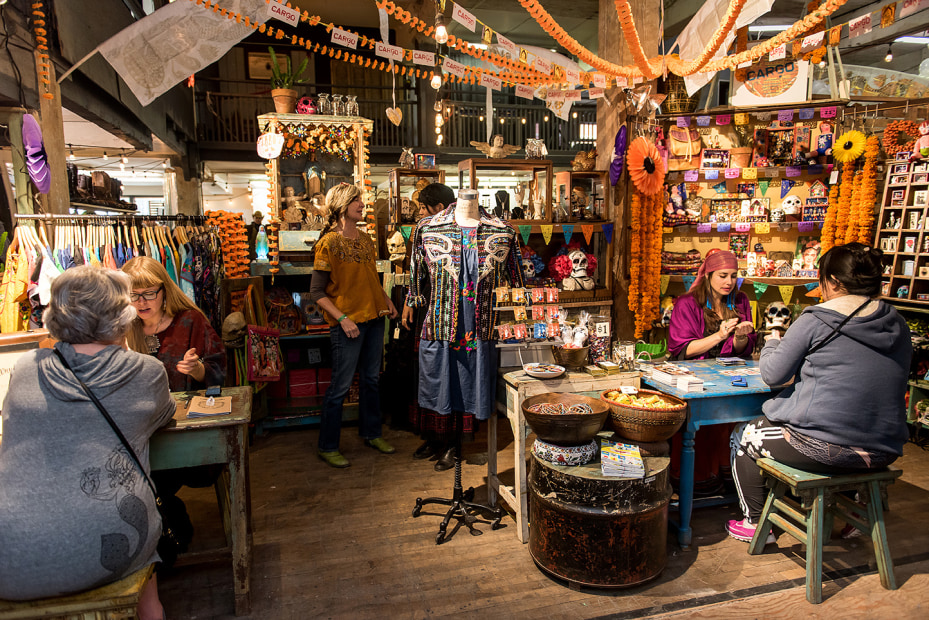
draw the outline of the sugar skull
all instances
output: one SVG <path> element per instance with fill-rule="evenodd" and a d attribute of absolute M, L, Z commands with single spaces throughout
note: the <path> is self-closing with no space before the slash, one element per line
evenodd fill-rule
<path fill-rule="evenodd" d="M 765 329 L 769 331 L 776 329 L 782 332 L 786 331 L 790 324 L 791 320 L 791 311 L 783 302 L 772 302 L 767 307 L 765 311 Z"/>
<path fill-rule="evenodd" d="M 587 256 L 582 250 L 573 250 L 568 256 L 571 261 L 572 268 L 571 275 L 573 277 L 587 277 L 588 260 Z"/>
<path fill-rule="evenodd" d="M 536 275 L 536 269 L 534 264 L 532 260 L 528 257 L 524 257 L 522 260 L 522 266 L 523 274 L 525 278 L 534 278 Z"/>
<path fill-rule="evenodd" d="M 389 254 L 389 260 L 392 262 L 401 262 L 405 259 L 406 253 L 406 248 L 405 241 L 402 235 L 399 231 L 395 231 L 387 240 L 387 247 Z"/>
<path fill-rule="evenodd" d="M 222 326 L 222 340 L 227 347 L 234 348 L 244 347 L 245 339 L 247 331 L 247 324 L 243 313 L 239 312 L 232 312 L 225 319 Z"/>
<path fill-rule="evenodd" d="M 772 222 L 776 223 L 783 222 L 786 216 L 785 212 L 783 208 L 778 207 L 771 210 L 770 217 Z"/>
<path fill-rule="evenodd" d="M 787 215 L 795 215 L 800 213 L 802 202 L 798 196 L 794 195 L 789 195 L 781 202 L 781 207 Z"/>
<path fill-rule="evenodd" d="M 297 103 L 296 108 L 297 113 L 304 114 L 316 114 L 317 110 L 313 101 L 311 97 L 306 97 L 306 96 L 299 99 Z"/>

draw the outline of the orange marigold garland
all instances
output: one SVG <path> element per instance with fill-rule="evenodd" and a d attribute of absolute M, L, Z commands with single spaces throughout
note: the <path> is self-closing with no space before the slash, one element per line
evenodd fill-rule
<path fill-rule="evenodd" d="M 856 240 L 858 235 L 858 223 L 860 219 L 861 211 L 861 200 L 862 196 L 861 187 L 861 171 L 856 171 L 852 185 L 852 192 L 849 211 L 849 216 L 844 238 L 844 244 L 850 243 Z"/>
<path fill-rule="evenodd" d="M 53 99 L 54 95 L 49 92 L 51 85 L 50 79 L 51 75 L 50 69 L 51 69 L 47 44 L 45 14 L 43 10 L 43 4 L 40 0 L 32 2 L 33 27 L 35 42 L 35 47 L 39 60 L 36 66 L 37 76 L 38 81 L 41 83 L 43 92 L 42 97 L 48 99 Z"/>
<path fill-rule="evenodd" d="M 641 338 L 659 316 L 660 278 L 660 258 L 663 239 L 661 234 L 662 218 L 662 197 L 660 193 L 645 195 L 636 190 L 631 197 L 631 214 L 630 281 L 628 297 L 628 307 L 635 315 L 635 338 Z"/>
<path fill-rule="evenodd" d="M 840 186 L 837 182 L 831 187 L 828 201 L 828 205 L 821 234 L 821 240 L 822 254 L 827 251 L 835 244 L 836 222 L 836 215 L 838 211 L 839 190 Z"/>
<path fill-rule="evenodd" d="M 855 161 L 849 161 L 844 164 L 839 193 L 838 208 L 836 214 L 835 245 L 843 245 L 846 231 L 849 222 L 855 170 Z"/>
<path fill-rule="evenodd" d="M 628 309 L 638 316 L 640 300 L 640 280 L 642 248 L 642 232 L 641 227 L 642 203 L 641 194 L 634 192 L 631 197 L 630 204 L 630 220 L 631 230 L 630 253 L 630 282 L 628 296 Z"/>
<path fill-rule="evenodd" d="M 899 152 L 905 152 L 912 151 L 915 144 L 915 140 L 919 138 L 918 124 L 913 121 L 903 120 L 889 122 L 883 133 L 883 145 L 886 156 L 889 158 Z M 900 141 L 901 134 L 906 137 L 910 137 L 913 139 L 902 144 Z"/>
<path fill-rule="evenodd" d="M 877 170 L 878 160 L 880 153 L 880 140 L 875 136 L 870 136 L 867 140 L 865 152 L 865 161 L 862 171 L 860 208 L 859 212 L 857 241 L 868 246 L 872 241 L 872 230 L 874 223 L 874 210 L 877 205 L 877 181 L 878 177 Z"/>

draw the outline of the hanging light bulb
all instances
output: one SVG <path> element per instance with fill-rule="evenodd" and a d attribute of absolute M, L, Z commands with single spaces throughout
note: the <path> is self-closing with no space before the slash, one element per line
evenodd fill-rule
<path fill-rule="evenodd" d="M 437 99 L 433 107 L 434 111 L 439 112 L 441 112 L 442 108 L 442 104 L 440 100 Z"/>
<path fill-rule="evenodd" d="M 120 160 L 122 164 L 127 164 L 128 162 L 128 158 L 124 155 L 123 155 Z"/>
<path fill-rule="evenodd" d="M 577 112 L 576 111 L 572 113 L 572 118 L 575 118 L 575 120 L 578 116 Z"/>
<path fill-rule="evenodd" d="M 435 133 L 437 134 L 441 134 L 442 132 L 442 128 L 438 126 L 436 127 L 435 128 Z"/>
<path fill-rule="evenodd" d="M 443 136 L 442 134 L 438 134 L 436 138 L 436 144 L 437 146 L 441 146 L 443 142 Z"/>
<path fill-rule="evenodd" d="M 438 127 L 442 127 L 444 124 L 444 119 L 441 113 L 437 113 L 435 117 L 435 126 Z"/>
<path fill-rule="evenodd" d="M 125 171 L 125 163 L 122 162 L 122 160 L 119 164 L 120 171 Z"/>
<path fill-rule="evenodd" d="M 483 115 L 479 115 L 479 122 L 483 122 L 484 121 L 484 117 Z"/>
<path fill-rule="evenodd" d="M 436 16 L 435 23 L 435 29 L 434 38 L 438 44 L 443 45 L 447 43 L 448 39 L 448 34 L 443 15 L 440 11 Z"/>
<path fill-rule="evenodd" d="M 103 160 L 106 161 L 109 159 L 108 155 L 106 151 L 104 151 L 103 154 Z"/>
<path fill-rule="evenodd" d="M 525 118 L 521 118 L 521 123 L 525 125 L 526 123 L 527 125 L 527 119 Z"/>
<path fill-rule="evenodd" d="M 75 160 L 75 156 L 70 144 L 69 145 L 69 154 L 68 158 L 70 161 L 74 161 Z"/>
<path fill-rule="evenodd" d="M 437 90 L 441 88 L 442 84 L 442 74 L 440 66 L 436 66 L 432 77 L 430 81 L 430 85 L 433 89 Z"/>
<path fill-rule="evenodd" d="M 893 59 L 892 45 L 888 44 L 887 52 L 884 58 L 884 61 L 890 63 Z"/>
<path fill-rule="evenodd" d="M 167 169 L 168 165 L 168 161 L 167 160 L 163 160 L 161 165 L 163 169 Z"/>
<path fill-rule="evenodd" d="M 549 122 L 549 116 L 547 115 L 545 115 L 543 119 L 544 122 Z"/>
<path fill-rule="evenodd" d="M 505 119 L 504 118 L 500 118 L 499 121 L 501 125 L 505 123 Z"/>

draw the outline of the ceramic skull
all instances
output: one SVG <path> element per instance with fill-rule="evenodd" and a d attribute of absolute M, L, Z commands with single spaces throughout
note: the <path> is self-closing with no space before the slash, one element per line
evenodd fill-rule
<path fill-rule="evenodd" d="M 306 96 L 299 99 L 296 106 L 296 112 L 300 114 L 316 114 L 317 110 L 313 101 L 311 97 L 306 97 Z"/>
<path fill-rule="evenodd" d="M 225 319 L 222 326 L 222 340 L 227 347 L 236 348 L 244 346 L 247 329 L 247 325 L 243 312 L 232 312 Z"/>
<path fill-rule="evenodd" d="M 771 214 L 770 217 L 772 222 L 776 223 L 783 222 L 786 216 L 784 209 L 779 207 L 771 210 Z"/>
<path fill-rule="evenodd" d="M 406 255 L 406 248 L 405 241 L 402 235 L 399 231 L 395 231 L 387 240 L 387 247 L 389 254 L 389 260 L 393 262 L 399 262 L 403 261 Z"/>
<path fill-rule="evenodd" d="M 769 331 L 776 329 L 782 332 L 786 330 L 789 326 L 791 321 L 791 311 L 783 302 L 772 302 L 767 307 L 765 311 L 765 328 Z"/>
<path fill-rule="evenodd" d="M 536 272 L 534 263 L 528 257 L 524 257 L 521 262 L 522 262 L 522 267 L 523 273 L 525 278 L 533 278 L 536 276 Z"/>
<path fill-rule="evenodd" d="M 573 250 L 568 256 L 572 264 L 571 277 L 586 277 L 587 275 L 588 260 L 586 255 L 583 251 L 577 250 Z"/>
<path fill-rule="evenodd" d="M 787 197 L 781 202 L 781 207 L 786 214 L 791 215 L 795 215 L 800 213 L 802 202 L 798 196 L 792 195 Z"/>

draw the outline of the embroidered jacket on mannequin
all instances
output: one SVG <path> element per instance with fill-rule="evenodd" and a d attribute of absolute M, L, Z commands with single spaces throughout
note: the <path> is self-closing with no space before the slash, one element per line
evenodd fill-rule
<path fill-rule="evenodd" d="M 453 204 L 435 215 L 421 220 L 414 232 L 412 240 L 411 280 L 406 303 L 413 308 L 427 306 L 427 313 L 421 335 L 422 340 L 454 340 L 460 302 L 459 280 L 462 245 L 462 230 L 455 220 L 455 208 Z M 478 328 L 477 339 L 493 340 L 499 314 L 493 309 L 494 289 L 500 286 L 523 287 L 518 234 L 510 225 L 480 209 L 480 220 L 477 230 L 478 255 L 480 274 L 476 294 Z M 429 300 L 424 294 L 429 291 Z"/>

